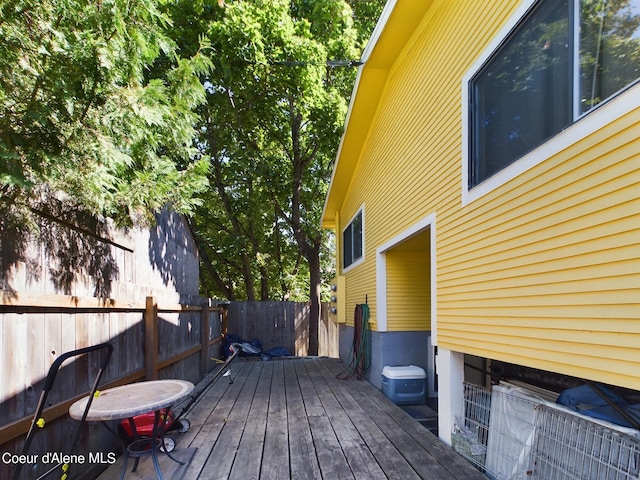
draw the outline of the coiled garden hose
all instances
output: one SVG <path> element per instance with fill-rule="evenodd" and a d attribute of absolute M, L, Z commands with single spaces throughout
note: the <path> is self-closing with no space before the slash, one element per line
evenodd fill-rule
<path fill-rule="evenodd" d="M 340 379 L 347 380 L 355 375 L 358 379 L 362 378 L 370 366 L 369 343 L 370 332 L 369 325 L 369 308 L 367 304 L 357 304 L 354 313 L 354 336 L 347 369 L 336 376 Z"/>

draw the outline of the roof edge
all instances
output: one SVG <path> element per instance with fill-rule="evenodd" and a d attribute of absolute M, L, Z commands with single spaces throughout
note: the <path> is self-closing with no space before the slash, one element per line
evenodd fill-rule
<path fill-rule="evenodd" d="M 326 195 L 320 222 L 320 228 L 336 228 L 335 216 L 335 212 L 329 214 L 328 209 L 336 175 L 339 165 L 339 161 L 342 155 L 343 146 L 348 132 L 352 113 L 357 99 L 357 94 L 363 74 L 366 68 L 366 64 L 382 35 L 396 6 L 397 0 L 388 0 L 384 7 L 380 17 L 364 50 L 361 56 L 357 75 L 352 92 L 351 98 L 345 119 L 344 128 L 335 161 L 328 190 Z"/>

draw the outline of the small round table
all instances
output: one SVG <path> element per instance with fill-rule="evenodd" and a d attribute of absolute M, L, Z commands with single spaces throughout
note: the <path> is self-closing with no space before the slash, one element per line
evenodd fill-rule
<path fill-rule="evenodd" d="M 162 429 L 158 432 L 158 427 L 164 423 L 160 418 L 161 410 L 171 407 L 190 394 L 194 387 L 191 382 L 170 379 L 140 382 L 121 386 L 101 391 L 99 395 L 93 399 L 85 421 L 101 421 L 111 433 L 116 433 L 104 422 L 112 420 L 132 419 L 134 416 L 151 412 L 155 412 L 155 420 L 152 432 L 150 452 L 158 480 L 163 480 L 157 456 L 156 439 L 164 436 Z M 69 409 L 69 415 L 76 420 L 81 420 L 85 410 L 89 397 L 85 397 L 71 405 Z M 126 472 L 128 456 L 128 449 L 124 447 L 124 467 L 120 478 L 123 479 Z M 176 460 L 166 450 L 165 452 L 170 458 L 179 463 L 183 463 Z"/>

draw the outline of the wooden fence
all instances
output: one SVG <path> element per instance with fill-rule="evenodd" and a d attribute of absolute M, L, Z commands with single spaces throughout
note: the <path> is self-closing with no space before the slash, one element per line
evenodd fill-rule
<path fill-rule="evenodd" d="M 248 341 L 259 338 L 265 351 L 275 347 L 285 347 L 292 355 L 303 356 L 308 355 L 308 335 L 310 308 L 308 303 L 293 302 L 248 301 L 244 302 L 230 302 L 228 314 L 228 332 Z M 319 355 L 323 356 L 338 357 L 338 326 L 329 319 L 329 304 L 323 304 L 318 333 L 319 343 Z"/>
<path fill-rule="evenodd" d="M 195 297 L 184 303 L 162 304 L 154 297 L 147 297 L 145 302 L 136 302 L 44 294 L 15 294 L 0 290 L 0 442 L 0 452 L 19 453 L 38 401 L 49 366 L 61 353 L 108 341 L 114 345 L 114 351 L 101 383 L 101 389 L 146 379 L 177 378 L 197 382 L 216 365 L 214 359 L 219 357 L 219 344 L 227 331 L 247 340 L 260 339 L 264 350 L 279 346 L 286 348 L 293 355 L 306 356 L 308 349 L 309 304 L 304 303 L 282 302 L 234 302 L 220 307 L 211 300 Z M 31 450 L 40 452 L 64 450 L 74 423 L 67 415 L 70 404 L 87 394 L 100 361 L 97 353 L 63 363 L 42 416 L 46 421 L 46 428 L 38 432 Z M 329 320 L 328 305 L 323 305 L 319 329 L 319 355 L 338 357 L 338 327 Z M 80 454 L 113 450 L 113 439 L 95 424 L 86 424 Z M 0 478 L 10 478 L 13 466 L 0 463 Z M 23 469 L 23 479 L 36 478 L 36 471 Z"/>
<path fill-rule="evenodd" d="M 29 427 L 49 367 L 60 353 L 108 341 L 115 345 L 112 357 L 101 383 L 102 389 L 145 379 L 180 378 L 196 382 L 215 366 L 214 357 L 219 357 L 219 345 L 226 328 L 226 309 L 207 299 L 193 298 L 190 304 L 160 304 L 155 297 L 147 297 L 145 302 L 138 303 L 44 294 L 14 294 L 0 290 L 0 453 L 21 451 L 22 439 Z M 69 406 L 88 392 L 100 360 L 97 353 L 66 362 L 60 370 L 42 416 L 46 421 L 46 427 L 36 435 L 37 439 L 32 448 L 41 451 L 63 451 L 62 445 L 67 444 L 72 420 L 67 415 Z M 90 424 L 86 431 L 92 430 L 82 448 L 86 452 L 113 449 L 113 440 Z M 12 466 L 0 463 L 0 478 L 10 478 Z M 23 478 L 35 478 L 35 471 L 25 471 Z"/>

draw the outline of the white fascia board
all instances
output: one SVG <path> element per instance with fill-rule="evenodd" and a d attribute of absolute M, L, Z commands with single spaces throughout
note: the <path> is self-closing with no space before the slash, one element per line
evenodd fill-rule
<path fill-rule="evenodd" d="M 329 212 L 327 212 L 327 205 L 332 188 L 342 150 L 356 98 L 360 83 L 366 63 L 369 58 L 386 26 L 391 14 L 395 7 L 397 0 L 388 0 L 384 7 L 380 17 L 364 50 L 360 60 L 361 65 L 359 66 L 357 75 L 352 92 L 351 99 L 345 119 L 345 125 L 337 153 L 325 202 L 321 218 L 321 222 Z"/>
<path fill-rule="evenodd" d="M 395 7 L 397 0 L 388 0 L 384 7 L 380 17 L 365 48 L 361 57 L 361 62 L 365 64 L 375 47 Z"/>

